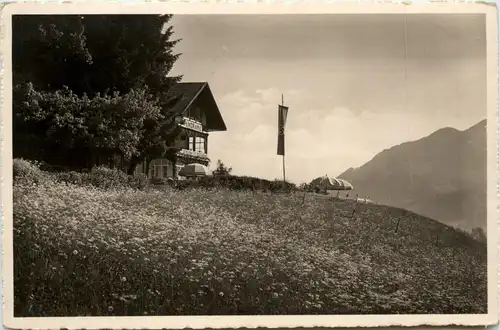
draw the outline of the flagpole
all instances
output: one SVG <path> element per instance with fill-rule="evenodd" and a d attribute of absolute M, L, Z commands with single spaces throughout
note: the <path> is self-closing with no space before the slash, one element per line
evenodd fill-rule
<path fill-rule="evenodd" d="M 284 142 L 283 153 L 282 159 L 283 163 L 283 179 L 284 183 L 286 182 L 285 169 L 285 145 L 286 145 Z M 282 93 L 282 106 L 284 106 L 284 97 Z M 284 126 L 283 129 L 283 139 L 285 139 L 284 130 Z"/>

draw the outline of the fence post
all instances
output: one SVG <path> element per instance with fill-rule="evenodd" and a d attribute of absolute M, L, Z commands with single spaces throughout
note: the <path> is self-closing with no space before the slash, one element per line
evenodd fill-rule
<path fill-rule="evenodd" d="M 400 224 L 401 217 L 399 218 L 398 219 L 397 225 L 395 229 L 395 233 L 397 233 L 399 226 L 399 222 Z"/>

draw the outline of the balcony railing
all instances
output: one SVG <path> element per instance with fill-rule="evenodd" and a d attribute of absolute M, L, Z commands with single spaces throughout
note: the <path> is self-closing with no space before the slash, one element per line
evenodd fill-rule
<path fill-rule="evenodd" d="M 182 156 L 203 159 L 208 159 L 208 157 L 205 153 L 191 150 L 185 149 L 181 149 L 181 150 L 177 152 L 178 157 L 179 156 Z"/>

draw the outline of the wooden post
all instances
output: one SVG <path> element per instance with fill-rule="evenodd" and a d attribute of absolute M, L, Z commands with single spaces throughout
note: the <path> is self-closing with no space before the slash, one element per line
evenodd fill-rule
<path fill-rule="evenodd" d="M 175 154 L 172 160 L 172 176 L 175 181 L 178 177 L 177 170 L 177 157 Z"/>
<path fill-rule="evenodd" d="M 283 166 L 283 178 L 284 184 L 286 183 L 285 160 L 285 149 L 286 144 L 284 144 L 283 157 L 282 156 Z M 282 93 L 282 106 L 284 106 L 284 97 Z M 283 127 L 283 139 L 285 139 L 285 135 L 284 126 Z M 284 186 L 283 188 L 285 188 Z"/>
<path fill-rule="evenodd" d="M 283 154 L 283 181 L 286 182 L 285 167 L 285 157 Z"/>
<path fill-rule="evenodd" d="M 205 154 L 208 154 L 208 133 L 205 138 Z"/>
<path fill-rule="evenodd" d="M 395 229 L 395 233 L 397 233 L 399 226 L 400 220 L 401 222 L 401 216 L 398 220 L 397 225 Z"/>

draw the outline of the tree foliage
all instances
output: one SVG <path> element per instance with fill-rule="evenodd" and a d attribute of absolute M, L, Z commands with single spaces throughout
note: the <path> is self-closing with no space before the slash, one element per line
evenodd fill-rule
<path fill-rule="evenodd" d="M 13 16 L 13 35 L 14 131 L 14 156 L 42 160 L 55 164 L 76 168 L 90 167 L 119 155 L 128 161 L 130 173 L 143 160 L 161 156 L 167 153 L 176 134 L 174 115 L 171 110 L 172 99 L 168 95 L 169 88 L 181 78 L 168 76 L 179 55 L 172 51 L 179 40 L 173 40 L 173 27 L 167 27 L 172 15 L 91 15 L 85 16 L 69 15 L 37 16 Z"/>
<path fill-rule="evenodd" d="M 213 172 L 213 175 L 218 176 L 226 176 L 231 174 L 232 168 L 223 163 L 220 159 L 217 162 L 216 168 Z"/>

